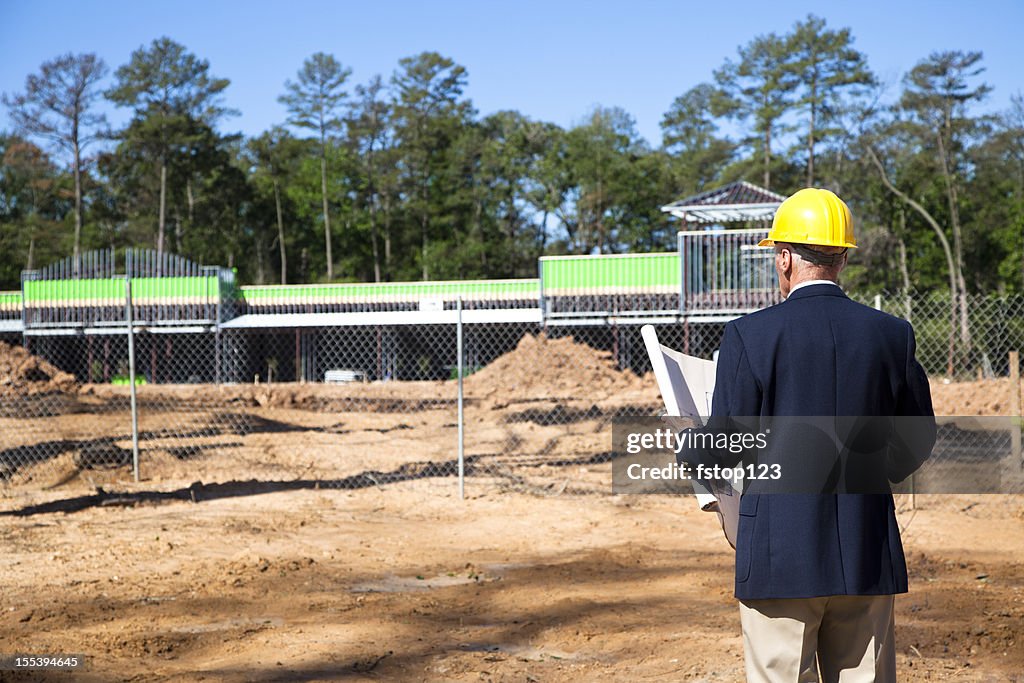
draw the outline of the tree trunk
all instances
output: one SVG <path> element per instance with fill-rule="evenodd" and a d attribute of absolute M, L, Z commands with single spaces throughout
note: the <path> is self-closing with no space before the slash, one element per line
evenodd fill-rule
<path fill-rule="evenodd" d="M 904 316 L 907 321 L 911 322 L 912 311 L 910 290 L 911 292 L 911 286 L 907 258 L 906 246 L 902 237 L 898 237 L 898 257 L 899 267 L 901 275 L 905 312 Z M 905 215 L 901 213 L 902 222 L 905 227 Z"/>
<path fill-rule="evenodd" d="M 543 255 L 546 248 L 547 233 L 546 224 L 549 211 L 545 208 L 542 215 L 542 220 L 540 226 L 540 245 L 539 256 Z"/>
<path fill-rule="evenodd" d="M 374 273 L 374 281 L 380 283 L 382 278 L 379 248 L 379 241 L 377 217 L 377 205 L 378 195 L 375 180 L 375 156 L 373 146 L 376 138 L 371 137 L 366 156 L 367 182 L 370 215 L 371 221 L 371 243 Z"/>
<path fill-rule="evenodd" d="M 165 159 L 161 159 L 161 175 L 159 205 L 158 230 L 157 244 L 156 245 L 159 261 L 159 255 L 163 254 L 165 234 L 165 219 L 166 197 L 166 178 L 167 172 Z"/>
<path fill-rule="evenodd" d="M 427 203 L 429 198 L 429 192 L 425 181 L 421 189 L 421 198 L 423 202 L 420 219 L 421 225 L 421 266 L 422 280 L 428 280 L 429 274 L 427 262 L 428 240 L 429 212 Z"/>
<path fill-rule="evenodd" d="M 571 252 L 572 246 L 579 243 L 577 232 L 579 232 L 577 222 L 573 221 L 562 211 L 556 210 L 556 216 L 563 226 L 567 236 L 567 244 Z"/>
<path fill-rule="evenodd" d="M 845 192 L 843 182 L 843 162 L 847 152 L 845 148 L 838 148 L 834 156 L 835 169 L 831 177 L 833 189 L 840 196 L 845 196 Z"/>
<path fill-rule="evenodd" d="M 379 248 L 376 201 L 375 197 L 371 197 L 370 206 L 371 228 L 371 242 L 374 272 L 374 281 L 380 283 L 382 275 Z"/>
<path fill-rule="evenodd" d="M 480 254 L 480 259 L 481 267 L 485 277 L 487 272 L 486 242 L 483 230 L 482 218 L 483 210 L 483 202 L 478 194 L 474 202 L 474 230 L 481 245 Z"/>
<path fill-rule="evenodd" d="M 278 180 L 275 178 L 273 183 L 277 221 L 280 258 L 280 281 L 282 285 L 287 284 L 287 271 L 286 252 L 284 230 Z"/>
<path fill-rule="evenodd" d="M 770 172 L 771 140 L 771 127 L 770 124 L 766 126 L 764 142 L 764 188 L 770 190 Z"/>
<path fill-rule="evenodd" d="M 182 238 L 183 231 L 182 226 L 182 222 L 180 213 L 176 208 L 175 213 L 175 222 L 174 226 L 175 246 L 176 253 L 180 254 L 183 253 Z"/>
<path fill-rule="evenodd" d="M 894 186 L 888 177 L 883 166 L 872 148 L 868 146 L 866 150 L 871 160 L 879 172 L 882 181 L 886 188 L 914 209 L 918 214 L 922 216 L 933 230 L 940 242 L 946 257 L 950 284 L 951 305 L 950 312 L 951 318 L 950 342 L 948 358 L 948 373 L 951 377 L 953 373 L 953 356 L 955 331 L 957 326 L 958 281 L 956 275 L 953 254 L 947 238 L 938 223 L 924 207 Z"/>
<path fill-rule="evenodd" d="M 949 164 L 941 132 L 937 136 L 940 157 L 947 193 L 953 237 L 953 250 L 959 291 L 960 339 L 963 346 L 962 352 L 967 353 L 971 345 L 965 281 L 963 273 L 963 263 L 962 232 L 959 219 L 958 201 L 955 183 L 949 168 Z"/>
<path fill-rule="evenodd" d="M 80 152 L 77 136 L 77 122 L 76 120 L 73 146 L 74 162 L 75 210 L 75 227 L 73 253 L 73 271 L 76 278 L 80 273 L 81 240 L 82 224 L 82 192 L 81 185 Z"/>
<path fill-rule="evenodd" d="M 264 264 L 265 256 L 264 252 L 265 248 L 263 241 L 258 235 L 255 240 L 256 259 L 257 271 L 256 276 L 257 284 L 261 285 L 265 284 L 265 275 Z"/>
<path fill-rule="evenodd" d="M 811 88 L 810 120 L 809 123 L 808 146 L 807 177 L 807 187 L 814 187 L 814 155 L 816 119 L 816 106 L 815 102 L 816 96 L 816 86 L 812 83 Z"/>
<path fill-rule="evenodd" d="M 421 276 L 423 281 L 428 280 L 429 276 L 427 261 L 427 257 L 428 239 L 427 235 L 428 225 L 428 220 L 426 212 L 424 212 L 421 217 Z"/>
<path fill-rule="evenodd" d="M 188 209 L 187 219 L 188 223 L 187 225 L 189 229 L 193 228 L 195 224 L 194 214 L 195 200 L 191 176 L 187 178 L 186 185 L 186 193 Z M 179 240 L 177 248 L 179 253 L 182 253 L 182 248 L 179 236 Z"/>
<path fill-rule="evenodd" d="M 327 281 L 333 281 L 333 264 L 331 244 L 331 233 L 328 206 L 327 188 L 326 167 L 326 150 L 322 146 L 321 163 L 322 207 L 324 221 L 327 270 Z"/>
<path fill-rule="evenodd" d="M 379 241 L 377 217 L 377 193 L 375 188 L 374 171 L 374 160 L 371 143 L 371 148 L 368 154 L 368 176 L 369 204 L 371 223 L 371 243 L 374 273 L 374 282 L 381 282 L 381 267 L 379 249 Z"/>
<path fill-rule="evenodd" d="M 384 206 L 384 281 L 391 281 L 392 244 L 391 235 L 391 220 L 390 201 L 385 198 Z"/>
<path fill-rule="evenodd" d="M 516 248 L 516 230 L 518 223 L 518 212 L 516 211 L 514 187 L 510 182 L 507 194 L 508 210 L 506 217 L 506 227 L 508 242 L 509 253 L 514 262 L 509 265 L 509 277 L 516 277 L 518 272 L 518 265 L 520 261 L 519 255 Z"/>

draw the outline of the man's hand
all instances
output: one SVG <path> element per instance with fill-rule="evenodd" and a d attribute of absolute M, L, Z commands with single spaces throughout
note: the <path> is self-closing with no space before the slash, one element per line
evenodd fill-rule
<path fill-rule="evenodd" d="M 678 432 L 687 429 L 700 427 L 702 424 L 699 419 L 695 417 L 662 415 L 660 419 Z"/>

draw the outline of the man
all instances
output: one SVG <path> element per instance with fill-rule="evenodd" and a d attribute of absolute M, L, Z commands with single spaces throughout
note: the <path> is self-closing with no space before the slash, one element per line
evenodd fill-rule
<path fill-rule="evenodd" d="M 748 480 L 741 502 L 736 552 L 735 596 L 739 599 L 748 681 L 773 683 L 830 682 L 895 681 L 894 594 L 907 592 L 906 565 L 888 482 L 903 480 L 927 458 L 935 441 L 934 423 L 928 379 L 915 357 L 915 340 L 911 324 L 849 300 L 837 283 L 850 249 L 856 247 L 852 217 L 846 204 L 829 190 L 808 188 L 795 193 L 780 206 L 769 234 L 760 246 L 773 246 L 782 303 L 728 323 L 721 346 L 709 429 L 719 427 L 738 416 L 778 422 L 788 467 L 802 460 L 809 470 L 832 461 L 842 449 L 827 441 L 794 437 L 815 431 L 792 426 L 786 433 L 786 417 L 801 416 L 828 417 L 829 424 L 871 416 L 910 416 L 919 420 L 906 439 L 886 432 L 880 447 L 869 448 L 879 468 L 859 481 L 871 481 L 864 493 L 820 493 L 856 489 L 836 487 L 837 479 L 856 469 L 858 452 L 845 451 L 850 462 L 823 468 L 832 488 L 804 489 L 791 493 L 769 493 Z M 707 453 L 683 455 L 685 460 L 731 464 L 728 457 Z"/>

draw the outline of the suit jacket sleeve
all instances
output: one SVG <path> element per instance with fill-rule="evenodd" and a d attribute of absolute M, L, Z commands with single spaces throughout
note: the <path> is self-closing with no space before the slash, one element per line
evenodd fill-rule
<path fill-rule="evenodd" d="M 756 418 L 760 413 L 761 391 L 751 370 L 742 338 L 734 324 L 728 323 L 725 328 L 719 353 L 711 415 L 704 430 L 716 433 L 729 433 L 737 431 L 748 431 L 749 425 L 744 425 L 734 418 Z M 708 466 L 721 465 L 727 467 L 735 466 L 743 457 L 743 453 L 732 453 L 726 448 L 685 448 L 679 453 L 678 460 L 694 465 L 703 464 Z"/>
<path fill-rule="evenodd" d="M 907 323 L 905 378 L 897 399 L 895 436 L 890 445 L 888 463 L 888 479 L 893 482 L 900 482 L 918 469 L 930 455 L 936 439 L 936 428 L 928 378 L 916 357 L 916 342 L 913 328 Z"/>

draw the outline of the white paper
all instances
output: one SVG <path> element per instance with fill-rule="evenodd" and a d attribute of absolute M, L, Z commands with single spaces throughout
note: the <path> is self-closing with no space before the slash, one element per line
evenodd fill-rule
<path fill-rule="evenodd" d="M 680 353 L 660 344 L 654 326 L 646 325 L 640 329 L 666 409 L 667 415 L 693 418 L 703 423 L 702 419 L 710 415 L 716 375 L 716 363 Z M 735 548 L 738 523 L 739 501 L 743 482 L 721 480 L 713 481 L 693 479 L 692 483 L 699 507 L 705 511 L 717 513 L 728 542 Z"/>

